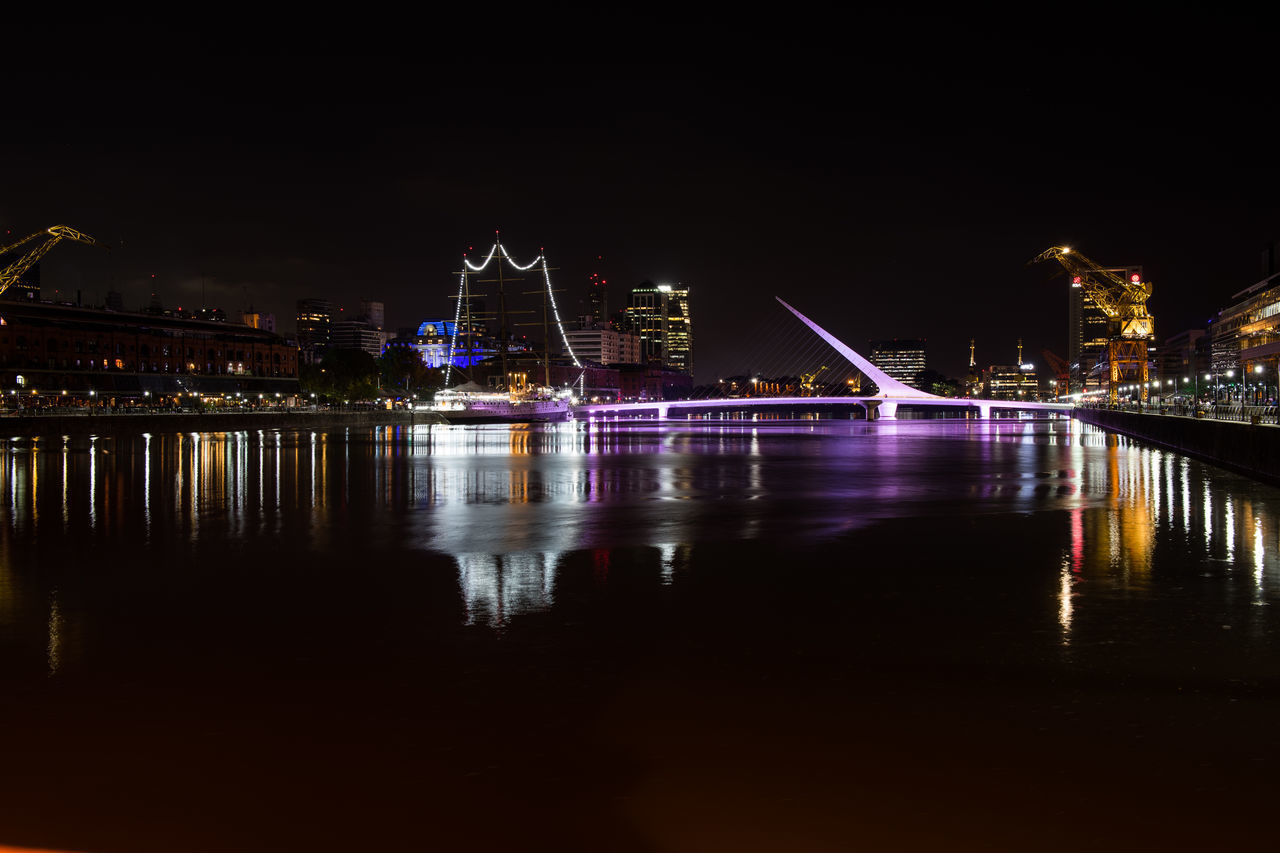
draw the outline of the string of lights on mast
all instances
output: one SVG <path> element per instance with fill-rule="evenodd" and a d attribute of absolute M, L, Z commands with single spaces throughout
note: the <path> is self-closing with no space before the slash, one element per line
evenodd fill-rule
<path fill-rule="evenodd" d="M 555 298 L 544 248 L 540 248 L 540 255 L 527 264 L 521 265 L 511 257 L 498 238 L 496 239 L 482 263 L 474 264 L 463 254 L 464 269 L 460 273 L 459 287 L 453 334 L 450 341 L 450 352 L 445 378 L 445 388 L 451 384 L 451 374 L 456 350 L 457 338 L 461 320 L 463 303 L 467 295 L 466 281 L 468 273 L 484 271 L 498 254 L 514 269 L 523 273 L 540 264 L 544 280 L 548 302 L 566 352 L 577 369 L 583 367 L 573 350 L 566 333 Z"/>

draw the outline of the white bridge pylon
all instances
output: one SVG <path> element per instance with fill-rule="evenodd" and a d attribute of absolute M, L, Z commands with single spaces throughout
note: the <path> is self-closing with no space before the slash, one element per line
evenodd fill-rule
<path fill-rule="evenodd" d="M 963 408 L 976 409 L 980 419 L 989 419 L 993 409 L 1054 412 L 1065 412 L 1073 408 L 1071 404 L 942 397 L 919 390 L 891 377 L 857 352 L 795 309 L 779 297 L 774 298 L 878 386 L 878 394 L 847 397 L 766 397 L 686 400 L 584 405 L 576 409 L 581 414 L 602 416 L 632 414 L 653 411 L 659 418 L 666 419 L 671 411 L 682 409 L 704 411 L 716 409 L 738 409 L 785 405 L 802 406 L 859 404 L 867 411 L 868 419 L 894 420 L 900 403 L 912 406 Z"/>
<path fill-rule="evenodd" d="M 801 313 L 778 296 L 776 300 L 856 367 L 861 372 L 877 384 L 879 392 L 874 398 L 921 399 L 946 399 L 935 395 L 919 390 L 891 377 L 858 353 Z"/>

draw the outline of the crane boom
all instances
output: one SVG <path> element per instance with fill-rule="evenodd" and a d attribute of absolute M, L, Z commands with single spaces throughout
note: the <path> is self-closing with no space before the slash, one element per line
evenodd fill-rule
<path fill-rule="evenodd" d="M 1152 294 L 1152 283 L 1133 280 L 1126 280 L 1099 265 L 1082 254 L 1068 247 L 1055 246 L 1050 248 L 1033 259 L 1032 263 L 1048 260 L 1055 260 L 1074 277 L 1073 284 L 1080 284 L 1109 319 L 1113 334 L 1128 338 L 1148 338 L 1154 335 L 1154 322 L 1145 305 Z"/>
<path fill-rule="evenodd" d="M 16 243 L 0 248 L 0 258 L 36 240 L 44 238 L 44 242 L 39 244 L 12 263 L 0 270 L 0 295 L 21 278 L 21 276 L 63 239 L 69 239 L 89 245 L 107 247 L 86 234 L 64 225 L 56 225 L 30 235 Z"/>

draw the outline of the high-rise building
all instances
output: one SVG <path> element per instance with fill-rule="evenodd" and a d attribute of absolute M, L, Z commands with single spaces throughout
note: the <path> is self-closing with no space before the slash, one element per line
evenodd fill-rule
<path fill-rule="evenodd" d="M 331 301 L 317 298 L 299 299 L 296 304 L 297 312 L 297 341 L 303 363 L 313 364 L 319 362 L 325 351 L 332 344 L 333 308 Z"/>
<path fill-rule="evenodd" d="M 387 333 L 373 327 L 366 319 L 353 319 L 349 320 L 338 320 L 331 325 L 331 346 L 335 349 L 363 350 L 375 358 L 380 356 L 386 344 Z"/>
<path fill-rule="evenodd" d="M 1276 272 L 1232 296 L 1233 303 L 1222 310 L 1209 328 L 1212 352 L 1210 370 L 1220 375 L 1226 375 L 1227 371 L 1247 370 L 1260 364 L 1275 366 L 1280 360 L 1280 272 Z"/>
<path fill-rule="evenodd" d="M 917 375 L 926 368 L 926 341 L 921 339 L 870 340 L 869 355 L 870 362 L 893 378 L 908 384 L 913 384 Z"/>
<path fill-rule="evenodd" d="M 383 302 L 362 298 L 360 302 L 361 306 L 361 317 L 366 320 L 370 327 L 376 330 L 383 330 L 385 322 L 385 310 Z"/>
<path fill-rule="evenodd" d="M 591 273 L 588 277 L 587 292 L 583 300 L 580 318 L 584 327 L 588 327 L 595 323 L 605 323 L 609 317 L 608 310 L 607 279 L 599 271 Z M 603 261 L 602 257 L 597 256 L 597 262 Z"/>
<path fill-rule="evenodd" d="M 639 336 L 622 332 L 598 325 L 593 329 L 566 330 L 565 334 L 573 353 L 580 361 L 605 365 L 618 363 L 633 364 L 642 362 Z"/>
<path fill-rule="evenodd" d="M 630 290 L 626 312 L 626 330 L 640 338 L 641 359 L 645 361 L 659 361 L 684 374 L 692 375 L 694 367 L 693 356 L 693 339 L 689 288 L 682 285 L 656 285 L 646 282 Z"/>

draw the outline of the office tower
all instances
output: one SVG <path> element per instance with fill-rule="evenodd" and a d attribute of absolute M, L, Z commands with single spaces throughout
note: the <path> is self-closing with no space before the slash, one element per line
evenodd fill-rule
<path fill-rule="evenodd" d="M 693 338 L 689 288 L 682 285 L 656 285 L 646 282 L 630 290 L 626 312 L 626 330 L 640 337 L 641 360 L 657 360 L 682 373 L 692 375 L 694 367 L 693 356 Z"/>
<path fill-rule="evenodd" d="M 361 317 L 364 318 L 371 328 L 375 330 L 383 330 L 385 322 L 385 311 L 383 302 L 363 298 L 360 300 L 361 310 Z"/>
<path fill-rule="evenodd" d="M 922 339 L 894 339 L 890 340 L 871 340 L 869 360 L 891 377 L 909 384 L 913 384 L 917 375 L 926 368 L 926 341 Z"/>
<path fill-rule="evenodd" d="M 328 300 L 315 298 L 297 300 L 297 339 L 303 363 L 311 364 L 318 363 L 332 342 L 333 306 Z"/>

